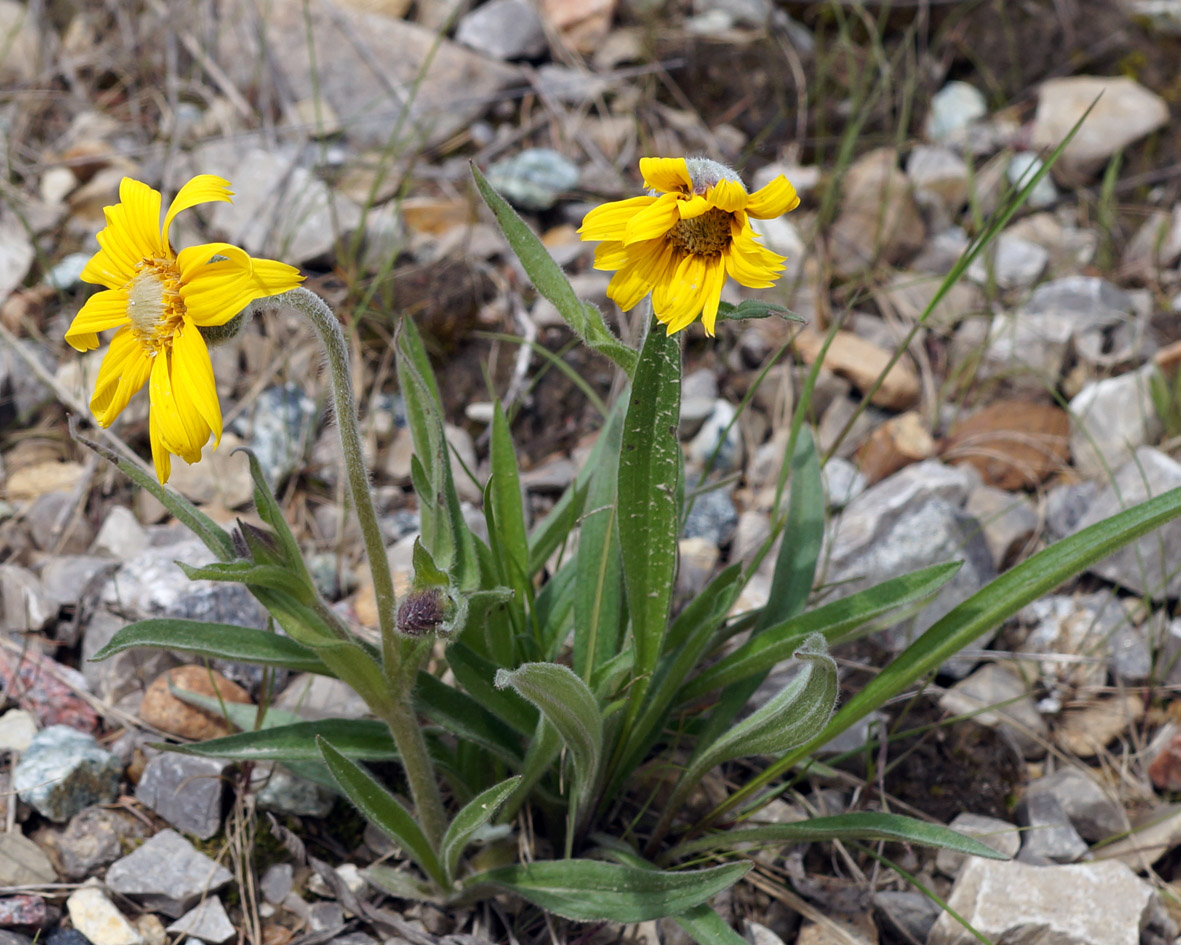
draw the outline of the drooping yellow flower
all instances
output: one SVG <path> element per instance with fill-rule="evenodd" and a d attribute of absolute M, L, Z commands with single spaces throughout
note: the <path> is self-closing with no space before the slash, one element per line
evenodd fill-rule
<path fill-rule="evenodd" d="M 177 213 L 207 201 L 230 202 L 229 182 L 219 177 L 201 174 L 182 186 L 160 224 L 161 194 L 140 181 L 123 178 L 117 206 L 103 208 L 107 225 L 96 235 L 100 248 L 83 270 L 81 280 L 107 287 L 89 298 L 66 331 L 65 340 L 79 352 L 98 348 L 98 332 L 118 327 L 99 371 L 90 406 L 100 425 L 108 427 L 145 383 L 149 384 L 150 409 L 149 432 L 155 469 L 162 484 L 170 477 L 172 454 L 196 463 L 211 434 L 220 442 L 222 419 L 208 347 L 199 329 L 223 326 L 254 300 L 291 290 L 304 279 L 294 267 L 270 259 L 254 259 L 234 245 L 216 242 L 173 251 L 167 234 Z"/>
<path fill-rule="evenodd" d="M 651 292 L 654 313 L 670 334 L 683 330 L 700 315 L 707 334 L 713 336 L 722 288 L 727 274 L 749 288 L 769 288 L 783 269 L 784 258 L 760 244 L 748 218 L 771 219 L 795 208 L 800 202 L 792 184 L 782 175 L 750 195 L 737 174 L 726 166 L 704 158 L 642 158 L 639 167 L 650 194 L 605 204 L 587 213 L 578 232 L 583 240 L 602 241 L 595 254 L 594 268 L 614 272 L 606 294 L 626 312 Z"/>

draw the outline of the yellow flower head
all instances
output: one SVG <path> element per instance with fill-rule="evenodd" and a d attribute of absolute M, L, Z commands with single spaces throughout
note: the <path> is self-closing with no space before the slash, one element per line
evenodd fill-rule
<path fill-rule="evenodd" d="M 782 175 L 750 195 L 737 174 L 726 166 L 704 158 L 642 158 L 639 169 L 651 194 L 605 204 L 589 212 L 578 232 L 583 240 L 602 241 L 595 254 L 595 269 L 616 271 L 606 293 L 626 312 L 651 292 L 654 313 L 671 334 L 683 330 L 700 315 L 707 334 L 713 336 L 722 289 L 727 273 L 742 285 L 753 288 L 769 288 L 783 269 L 784 258 L 761 246 L 748 218 L 772 219 L 795 208 L 800 202 L 793 185 Z"/>
<path fill-rule="evenodd" d="M 212 175 L 195 176 L 179 190 L 160 226 L 161 194 L 141 182 L 125 177 L 120 184 L 119 204 L 104 209 L 107 225 L 96 235 L 100 248 L 83 270 L 81 280 L 107 287 L 89 298 L 66 331 L 65 340 L 79 352 L 98 348 L 98 332 L 119 327 L 102 362 L 90 406 L 100 425 L 109 426 L 144 384 L 150 382 L 150 439 L 156 472 L 161 483 L 169 479 L 172 454 L 197 463 L 212 433 L 220 442 L 222 418 L 208 349 L 199 329 L 223 326 L 253 301 L 292 289 L 304 279 L 294 267 L 270 259 L 252 259 L 244 250 L 226 243 L 208 243 L 173 252 L 167 235 L 172 221 L 180 211 L 211 201 L 230 202 L 229 182 Z"/>

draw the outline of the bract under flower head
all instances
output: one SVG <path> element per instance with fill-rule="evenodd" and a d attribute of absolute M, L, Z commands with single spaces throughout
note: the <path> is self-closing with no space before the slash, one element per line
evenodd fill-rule
<path fill-rule="evenodd" d="M 605 204 L 587 213 L 579 232 L 582 239 L 602 241 L 595 254 L 595 269 L 616 271 L 606 293 L 626 312 L 651 292 L 654 313 L 671 334 L 684 329 L 700 315 L 707 334 L 713 336 L 723 283 L 727 275 L 749 288 L 769 288 L 782 271 L 784 258 L 763 247 L 748 218 L 771 219 L 795 208 L 800 202 L 793 186 L 782 174 L 756 192 L 749 194 L 736 172 L 722 164 L 703 158 L 642 158 L 639 167 L 650 194 Z"/>
<path fill-rule="evenodd" d="M 199 329 L 225 325 L 254 300 L 289 291 L 304 279 L 294 267 L 270 259 L 254 259 L 242 249 L 226 243 L 208 243 L 173 252 L 168 236 L 170 225 L 178 212 L 209 201 L 230 202 L 229 182 L 211 175 L 200 175 L 187 182 L 175 196 L 161 224 L 161 194 L 140 181 L 122 178 L 119 204 L 104 209 L 107 225 L 96 235 L 100 248 L 83 270 L 81 280 L 106 287 L 86 301 L 65 334 L 65 340 L 79 352 L 98 348 L 98 332 L 118 327 L 100 368 L 90 406 L 100 425 L 108 427 L 145 383 L 149 383 L 150 409 L 149 428 L 154 464 L 161 483 L 169 480 L 172 454 L 194 464 L 212 435 L 220 442 L 222 419 L 207 345 Z"/>

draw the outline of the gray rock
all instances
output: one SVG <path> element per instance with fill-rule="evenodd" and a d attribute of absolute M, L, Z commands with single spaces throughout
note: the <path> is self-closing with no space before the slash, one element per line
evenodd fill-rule
<path fill-rule="evenodd" d="M 153 680 L 169 669 L 180 664 L 179 660 L 168 651 L 155 649 L 136 649 L 125 651 L 100 662 L 93 661 L 93 656 L 112 639 L 114 635 L 128 623 L 127 619 L 118 616 L 105 609 L 99 609 L 86 622 L 82 636 L 82 653 L 81 670 L 90 690 L 105 701 L 115 703 L 130 693 L 145 690 Z"/>
<path fill-rule="evenodd" d="M 730 563 L 739 562 L 748 563 L 752 560 L 755 553 L 771 535 L 771 523 L 768 514 L 754 509 L 748 509 L 740 514 L 733 535 L 729 557 Z"/>
<path fill-rule="evenodd" d="M 35 547 L 41 550 L 66 554 L 75 554 L 87 551 L 94 537 L 93 527 L 85 516 L 73 519 L 72 515 L 76 502 L 75 496 L 68 492 L 55 490 L 42 494 L 25 510 L 24 523 Z M 56 546 L 62 541 L 61 548 Z"/>
<path fill-rule="evenodd" d="M 275 905 L 280 904 L 292 890 L 294 879 L 294 870 L 291 863 L 277 863 L 267 868 L 260 882 L 260 889 L 266 902 Z"/>
<path fill-rule="evenodd" d="M 301 674 L 291 679 L 283 691 L 276 696 L 274 703 L 276 709 L 298 713 L 303 719 L 311 721 L 329 718 L 362 718 L 369 714 L 367 705 L 349 686 L 337 679 L 313 674 Z"/>
<path fill-rule="evenodd" d="M 1077 133 L 1063 151 L 1055 167 L 1055 173 L 1076 177 L 1092 174 L 1114 154 L 1140 138 L 1165 125 L 1169 116 L 1168 106 L 1161 97 L 1127 77 L 1075 76 L 1050 79 L 1042 84 L 1032 130 L 1032 144 L 1035 149 L 1051 149 L 1061 143 L 1084 114 L 1090 111 Z"/>
<path fill-rule="evenodd" d="M 253 410 L 248 438 L 244 429 L 237 431 L 247 439 L 259 462 L 265 479 L 272 489 L 276 488 L 292 474 L 300 470 L 313 438 L 320 413 L 315 401 L 293 382 L 268 388 L 259 395 Z"/>
<path fill-rule="evenodd" d="M 506 60 L 539 58 L 548 48 L 543 25 L 535 8 L 524 0 L 491 0 L 461 18 L 455 32 L 456 41 L 494 59 Z"/>
<path fill-rule="evenodd" d="M 1153 652 L 1146 626 L 1137 626 L 1130 620 L 1126 620 L 1115 631 L 1109 639 L 1110 654 L 1107 664 L 1108 670 L 1117 683 L 1129 686 L 1145 685 L 1154 676 L 1155 668 L 1153 658 Z"/>
<path fill-rule="evenodd" d="M 309 925 L 312 931 L 321 931 L 343 929 L 344 925 L 344 918 L 342 906 L 336 902 L 320 902 L 312 905 L 309 911 Z"/>
<path fill-rule="evenodd" d="M 7 298 L 23 281 L 35 257 L 35 249 L 26 227 L 16 215 L 6 212 L 0 218 L 0 298 Z"/>
<path fill-rule="evenodd" d="M 0 564 L 0 627 L 9 632 L 37 632 L 45 629 L 58 617 L 58 607 L 56 601 L 50 598 L 39 578 L 30 571 L 16 564 Z"/>
<path fill-rule="evenodd" d="M 1156 442 L 1163 431 L 1163 425 L 1157 414 L 1150 392 L 1150 380 L 1156 367 L 1150 364 L 1136 371 L 1088 383 L 1070 402 L 1071 429 L 1070 444 L 1075 466 L 1084 475 L 1091 478 L 1103 478 L 1126 461 L 1138 447 Z"/>
<path fill-rule="evenodd" d="M 721 546 L 729 540 L 738 524 L 739 516 L 732 497 L 732 487 L 717 487 L 697 495 L 686 519 L 682 538 L 703 538 L 716 546 Z M 685 485 L 687 496 L 704 485 L 690 475 Z M 703 486 L 708 488 L 708 482 Z"/>
<path fill-rule="evenodd" d="M 872 901 L 879 916 L 905 940 L 924 942 L 942 909 L 926 895 L 911 891 L 881 891 L 873 894 Z"/>
<path fill-rule="evenodd" d="M 58 604 L 59 608 L 79 606 L 83 601 L 97 596 L 103 583 L 117 567 L 118 563 L 106 558 L 90 555 L 61 555 L 48 558 L 43 565 L 39 574 L 45 592 Z"/>
<path fill-rule="evenodd" d="M 46 271 L 41 280 L 41 284 L 62 291 L 66 291 L 83 286 L 81 276 L 92 255 L 86 252 L 76 252 L 68 254 Z"/>
<path fill-rule="evenodd" d="M 1003 820 L 979 814 L 964 812 L 957 815 L 948 826 L 953 830 L 974 838 L 997 851 L 1009 857 L 1015 857 L 1021 847 L 1021 836 L 1016 826 Z M 936 859 L 936 867 L 938 871 L 954 879 L 966 861 L 980 859 L 953 850 L 939 849 Z"/>
<path fill-rule="evenodd" d="M 940 695 L 939 706 L 952 715 L 970 715 L 975 723 L 1000 730 L 1009 734 L 1024 757 L 1036 758 L 1045 754 L 1049 728 L 1037 710 L 1023 680 L 1014 673 L 997 664 L 988 663 Z"/>
<path fill-rule="evenodd" d="M 133 852 L 112 864 L 106 875 L 106 886 L 114 892 L 132 897 L 147 909 L 177 918 L 190 909 L 202 896 L 215 892 L 233 880 L 229 871 L 198 851 L 177 832 L 167 829 L 158 833 Z"/>
<path fill-rule="evenodd" d="M 54 394 L 28 367 L 23 359 L 7 344 L 0 348 L 0 429 L 14 422 L 24 423 L 31 419 L 37 410 L 53 400 Z M 55 359 L 42 347 L 30 341 L 20 340 L 15 343 L 24 352 L 43 365 L 52 374 L 56 367 Z M 0 285 L 5 277 L 4 217 L 0 214 Z M 7 298 L 8 292 L 0 291 L 0 298 Z"/>
<path fill-rule="evenodd" d="M 217 623 L 230 624 L 265 629 L 268 623 L 268 613 L 243 584 L 199 581 L 187 583 L 187 587 L 164 609 L 161 616 Z M 264 676 L 263 668 L 253 664 L 216 659 L 211 661 L 212 666 L 231 680 L 241 685 L 253 695 L 257 695 Z M 270 673 L 273 688 L 285 684 L 287 676 L 286 671 L 272 669 Z"/>
<path fill-rule="evenodd" d="M 987 115 L 987 106 L 983 94 L 973 86 L 963 82 L 953 81 L 943 86 L 933 97 L 924 127 L 924 133 L 928 139 L 938 143 L 961 140 L 964 128 Z"/>
<path fill-rule="evenodd" d="M 1072 825 L 1055 793 L 1046 791 L 1029 794 L 1018 803 L 1015 814 L 1018 822 L 1024 829 L 1022 847 L 1018 857 L 1021 861 L 1038 865 L 1050 863 L 1072 863 L 1087 854 L 1088 846 Z"/>
<path fill-rule="evenodd" d="M 126 561 L 140 553 L 151 544 L 149 536 L 130 509 L 122 505 L 115 505 L 110 509 L 94 541 L 92 552 L 101 555 L 109 555 L 121 561 Z"/>
<path fill-rule="evenodd" d="M 221 828 L 226 790 L 224 775 L 228 763 L 219 759 L 193 756 L 164 751 L 150 757 L 135 791 L 136 798 L 181 832 L 205 839 L 213 837 Z"/>
<path fill-rule="evenodd" d="M 611 89 L 611 81 L 590 71 L 552 63 L 544 63 L 536 69 L 536 87 L 541 95 L 550 97 L 566 104 L 576 105 L 590 102 Z"/>
<path fill-rule="evenodd" d="M 203 584 L 190 581 L 176 564 L 177 560 L 192 566 L 207 565 L 214 557 L 201 542 L 193 537 L 164 547 L 150 548 L 126 562 L 114 573 L 102 590 L 101 601 L 109 610 L 130 620 L 144 619 L 163 615 L 169 607 Z"/>
<path fill-rule="evenodd" d="M 737 409 L 724 399 L 717 399 L 713 409 L 687 448 L 687 459 L 702 467 L 717 451 L 711 471 L 730 471 L 742 467 L 743 449 L 740 425 L 736 419 Z"/>
<path fill-rule="evenodd" d="M 998 571 L 1025 547 L 1040 524 L 1039 516 L 1031 500 L 1023 494 L 1010 492 L 983 484 L 971 493 L 964 509 L 979 522 L 986 542 Z"/>
<path fill-rule="evenodd" d="M 1044 495 L 1041 511 L 1048 537 L 1055 541 L 1072 534 L 1094 500 L 1102 490 L 1100 484 L 1092 480 L 1075 483 L 1065 483 L 1051 487 Z"/>
<path fill-rule="evenodd" d="M 257 792 L 257 804 L 259 809 L 300 816 L 325 817 L 330 813 L 336 798 L 335 793 L 326 787 L 308 779 L 299 777 L 281 765 L 256 765 L 252 775 L 251 785 Z"/>
<path fill-rule="evenodd" d="M 964 561 L 963 567 L 916 616 L 884 631 L 881 638 L 890 648 L 898 652 L 948 611 L 997 575 L 978 522 L 960 509 L 977 478 L 965 467 L 947 467 L 934 460 L 910 466 L 874 486 L 850 503 L 831 529 L 826 579 L 842 597 L 925 566 L 955 560 Z M 976 661 L 968 654 L 951 658 L 942 670 L 961 678 Z M 995 631 L 991 631 L 978 641 L 985 644 Z"/>
<path fill-rule="evenodd" d="M 954 213 L 962 207 L 968 197 L 969 170 L 961 156 L 951 149 L 919 145 L 912 150 L 907 161 L 906 172 L 918 194 L 926 192 L 932 195 L 948 213 Z"/>
<path fill-rule="evenodd" d="M 974 859 L 963 868 L 948 899 L 948 907 L 973 929 L 990 940 L 1015 945 L 1141 945 L 1141 930 L 1156 913 L 1156 892 L 1127 866 L 1113 862 L 1037 867 L 1021 863 Z M 940 916 L 927 939 L 927 945 L 974 945 L 979 940 L 947 911 Z"/>
<path fill-rule="evenodd" d="M 0 833 L 0 886 L 42 885 L 59 881 L 57 873 L 41 847 L 18 831 Z"/>
<path fill-rule="evenodd" d="M 1111 655 L 1113 636 L 1128 623 L 1127 613 L 1117 597 L 1110 592 L 1101 591 L 1093 594 L 1073 595 L 1050 595 L 1035 601 L 1021 610 L 1020 619 L 1031 628 L 1018 652 L 1048 656 L 1037 665 L 1043 684 L 1050 689 L 1102 686 L 1106 683 L 1107 662 Z"/>
<path fill-rule="evenodd" d="M 829 508 L 836 510 L 842 509 L 864 492 L 867 486 L 866 476 L 851 461 L 834 455 L 825 463 L 822 472 Z"/>
<path fill-rule="evenodd" d="M 236 930 L 231 922 L 219 897 L 212 896 L 202 901 L 193 909 L 166 927 L 168 932 L 190 936 L 213 945 L 220 945 L 236 935 Z"/>
<path fill-rule="evenodd" d="M 24 802 L 29 804 L 48 819 L 60 823 L 66 821 L 91 804 L 113 802 L 118 795 L 122 767 L 115 756 L 101 747 L 93 737 L 64 725 L 53 725 L 39 732 L 13 771 L 13 787 Z"/>
<path fill-rule="evenodd" d="M 713 411 L 714 404 L 718 397 L 717 377 L 714 371 L 707 369 L 698 369 L 685 376 L 682 385 L 678 433 L 681 439 L 689 439 L 695 434 Z"/>
<path fill-rule="evenodd" d="M 548 148 L 530 148 L 495 163 L 488 168 L 487 179 L 501 195 L 520 208 L 532 211 L 542 211 L 552 208 L 562 196 L 578 183 L 579 169 L 573 162 L 555 150 Z M 481 10 L 500 2 L 517 4 L 520 0 L 493 0 L 492 4 L 485 5 Z"/>
<path fill-rule="evenodd" d="M 1043 164 L 1042 160 L 1033 152 L 1024 151 L 1013 154 L 1006 168 L 1006 177 L 1014 187 L 1024 187 L 1040 170 Z M 1058 192 L 1050 175 L 1046 175 L 1035 186 L 1027 198 L 1026 205 L 1035 209 L 1051 206 L 1058 201 Z"/>
<path fill-rule="evenodd" d="M 149 829 L 143 822 L 123 812 L 96 806 L 87 808 L 72 818 L 67 826 L 56 838 L 57 850 L 65 880 L 76 882 L 87 879 L 118 859 L 128 845 L 147 836 Z"/>
<path fill-rule="evenodd" d="M 1118 551 L 1091 568 L 1091 572 L 1134 593 L 1149 596 L 1156 600 L 1181 596 L 1181 574 L 1174 563 L 1181 559 L 1181 522 L 1174 521 Z M 1181 464 L 1150 447 L 1139 447 L 1132 458 L 1117 471 L 1113 483 L 1103 489 L 1078 524 L 1076 530 L 1081 530 L 1145 499 L 1181 485 Z"/>
<path fill-rule="evenodd" d="M 1068 767 L 1041 778 L 1029 785 L 1026 796 L 1031 799 L 1044 793 L 1054 797 L 1074 828 L 1083 839 L 1094 842 L 1103 840 L 1128 829 L 1128 823 L 1121 806 L 1109 797 L 1090 775 L 1075 767 Z"/>
<path fill-rule="evenodd" d="M 1049 252 L 1038 244 L 1008 233 L 1001 233 L 991 246 L 974 261 L 966 273 L 968 278 L 982 285 L 987 285 L 993 282 L 1001 289 L 1013 289 L 1029 287 L 1035 284 L 1045 271 L 1050 258 Z"/>

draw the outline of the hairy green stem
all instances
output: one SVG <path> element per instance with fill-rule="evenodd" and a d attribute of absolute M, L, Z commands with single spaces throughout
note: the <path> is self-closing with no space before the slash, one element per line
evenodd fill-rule
<path fill-rule="evenodd" d="M 446 823 L 438 782 L 410 698 L 410 676 L 415 668 L 403 666 L 403 641 L 395 626 L 396 600 L 391 571 L 370 488 L 368 472 L 364 462 L 346 339 L 339 320 L 320 296 L 300 287 L 256 303 L 261 307 L 288 306 L 307 315 L 319 334 L 327 359 L 339 435 L 350 494 L 359 522 L 375 592 L 382 643 L 384 671 L 392 689 L 390 701 L 379 712 L 391 731 L 407 777 L 416 811 L 428 837 L 437 848 Z"/>

